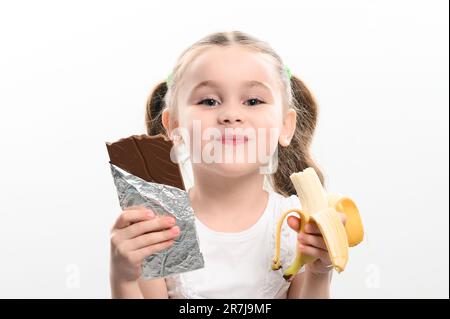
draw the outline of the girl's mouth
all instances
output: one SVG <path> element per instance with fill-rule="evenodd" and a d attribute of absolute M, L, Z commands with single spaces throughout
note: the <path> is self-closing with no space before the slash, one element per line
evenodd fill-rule
<path fill-rule="evenodd" d="M 248 137 L 243 135 L 223 135 L 221 139 L 222 144 L 231 144 L 235 145 L 238 144 L 242 144 L 248 142 Z"/>

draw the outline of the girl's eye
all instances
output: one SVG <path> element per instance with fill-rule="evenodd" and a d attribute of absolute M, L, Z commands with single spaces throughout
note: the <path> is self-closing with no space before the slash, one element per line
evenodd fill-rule
<path fill-rule="evenodd" d="M 212 98 L 207 98 L 202 100 L 197 104 L 203 104 L 208 103 L 205 105 L 210 106 L 216 106 L 215 102 L 219 102 L 218 101 Z M 248 99 L 246 102 L 250 101 L 250 106 L 253 106 L 264 103 L 264 102 L 256 98 L 250 98 L 252 99 Z"/>
<path fill-rule="evenodd" d="M 204 104 L 205 101 L 208 102 L 207 106 L 215 106 L 214 103 L 215 102 L 216 102 L 218 101 L 212 98 L 207 98 L 202 100 L 197 104 Z"/>
<path fill-rule="evenodd" d="M 264 102 L 256 98 L 252 98 L 250 99 L 249 99 L 245 102 L 250 101 L 252 101 L 251 106 L 253 106 L 257 104 L 253 104 L 259 102 L 258 104 L 264 103 Z"/>

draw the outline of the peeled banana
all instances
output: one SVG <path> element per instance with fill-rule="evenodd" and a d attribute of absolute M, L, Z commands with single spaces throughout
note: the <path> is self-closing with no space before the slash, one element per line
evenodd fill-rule
<path fill-rule="evenodd" d="M 277 270 L 282 267 L 280 259 L 281 231 L 285 218 L 291 213 L 298 213 L 300 220 L 300 227 L 299 232 L 304 232 L 305 226 L 309 223 L 316 223 L 324 239 L 333 266 L 339 273 L 343 271 L 348 261 L 348 248 L 355 246 L 363 240 L 364 234 L 363 226 L 357 206 L 350 198 L 337 194 L 326 194 L 316 172 L 313 168 L 309 167 L 301 172 L 291 174 L 290 178 L 293 184 L 302 205 L 302 210 L 295 208 L 284 211 L 277 224 L 275 255 L 272 262 L 272 269 Z M 298 250 L 294 261 L 284 272 L 283 276 L 287 281 L 291 281 L 303 265 L 314 261 L 316 258 L 302 253 Z M 345 225 L 341 221 L 337 212 L 344 213 L 347 217 Z"/>

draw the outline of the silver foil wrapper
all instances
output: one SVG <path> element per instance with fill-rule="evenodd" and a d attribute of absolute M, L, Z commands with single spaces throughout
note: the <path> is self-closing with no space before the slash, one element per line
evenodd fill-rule
<path fill-rule="evenodd" d="M 138 177 L 123 170 L 115 165 L 110 163 L 112 174 L 117 191 L 121 208 L 124 209 L 131 206 L 140 205 L 144 206 L 153 210 L 156 215 L 169 215 L 176 218 L 176 223 L 180 228 L 180 234 L 175 240 L 174 244 L 168 248 L 145 258 L 142 264 L 142 278 L 147 279 L 160 278 L 179 273 L 196 270 L 204 267 L 204 260 L 199 248 L 198 236 L 195 227 L 195 219 L 193 210 L 187 192 L 178 188 L 166 185 L 156 183 L 148 182 Z"/>

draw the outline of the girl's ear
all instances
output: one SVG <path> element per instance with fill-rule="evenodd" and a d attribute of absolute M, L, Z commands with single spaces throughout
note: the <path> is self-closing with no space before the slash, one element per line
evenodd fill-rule
<path fill-rule="evenodd" d="M 161 118 L 162 124 L 168 134 L 170 135 L 169 128 L 169 124 L 170 116 L 169 112 L 167 108 L 165 108 L 162 113 Z"/>
<path fill-rule="evenodd" d="M 170 112 L 168 108 L 165 108 L 162 113 L 161 116 L 161 118 L 162 124 L 166 131 L 168 136 L 171 137 L 173 130 L 178 127 L 178 121 L 172 121 Z"/>
<path fill-rule="evenodd" d="M 293 109 L 288 109 L 288 110 L 285 115 L 283 122 L 283 124 L 279 138 L 279 144 L 282 146 L 287 147 L 290 143 L 293 136 L 295 132 L 296 126 L 296 111 Z"/>

